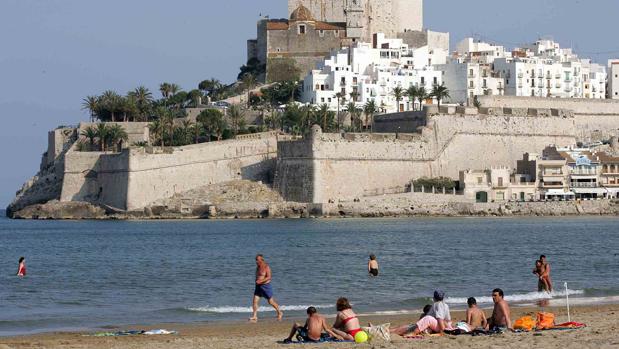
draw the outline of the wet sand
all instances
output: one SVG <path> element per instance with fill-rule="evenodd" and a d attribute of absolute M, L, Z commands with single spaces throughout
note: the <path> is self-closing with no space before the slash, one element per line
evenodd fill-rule
<path fill-rule="evenodd" d="M 281 322 L 275 321 L 274 314 L 268 313 L 257 325 L 243 322 L 231 323 L 167 324 L 151 326 L 129 326 L 109 330 L 147 329 L 162 328 L 179 331 L 179 335 L 107 337 L 92 337 L 85 333 L 54 333 L 26 336 L 0 338 L 0 349 L 45 348 L 73 349 L 77 348 L 92 349 L 151 349 L 176 349 L 211 348 L 215 349 L 234 348 L 285 348 L 290 346 L 277 343 L 287 336 L 292 321 L 301 319 L 286 318 Z M 619 348 L 619 305 L 579 306 L 571 310 L 572 320 L 588 324 L 586 329 L 567 331 L 546 331 L 538 333 L 510 333 L 492 336 L 453 336 L 427 337 L 423 339 L 409 340 L 394 336 L 391 343 L 377 341 L 373 343 L 358 345 L 350 343 L 307 345 L 302 347 L 335 348 L 445 348 L 449 349 L 462 348 L 479 348 L 483 349 L 506 348 Z M 413 322 L 417 316 L 413 315 L 399 315 L 395 316 L 361 316 L 362 324 L 370 322 L 375 324 L 390 323 L 396 326 Z M 512 320 L 527 314 L 535 314 L 539 308 L 522 308 L 514 307 L 512 311 Z M 566 308 L 545 308 L 557 316 L 557 323 L 567 322 Z M 452 311 L 452 318 L 457 321 L 464 317 L 464 312 Z M 491 312 L 486 310 L 487 316 Z"/>

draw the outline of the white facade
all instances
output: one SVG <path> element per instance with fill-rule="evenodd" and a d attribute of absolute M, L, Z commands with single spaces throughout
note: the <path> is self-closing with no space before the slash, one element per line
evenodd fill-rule
<path fill-rule="evenodd" d="M 606 68 L 587 59 L 581 59 L 569 49 L 561 48 L 559 44 L 551 40 L 539 40 L 530 45 L 507 52 L 504 47 L 481 42 L 468 38 L 458 44 L 456 52 L 447 66 L 440 68 L 444 73 L 445 84 L 450 89 L 453 103 L 470 102 L 475 95 L 500 94 L 515 96 L 555 97 L 560 98 L 606 98 Z M 486 82 L 478 78 L 479 74 L 485 74 Z M 478 84 L 486 88 L 477 88 Z M 462 71 L 467 71 L 466 77 Z"/>
<path fill-rule="evenodd" d="M 446 64 L 447 51 L 439 49 L 430 49 L 426 46 L 416 49 L 411 49 L 400 39 L 388 39 L 382 34 L 376 34 L 374 43 L 357 43 L 352 47 L 341 50 L 325 60 L 322 67 L 311 72 L 305 77 L 301 100 L 305 103 L 322 105 L 327 104 L 331 110 L 338 110 L 338 92 L 343 97 L 339 102 L 339 107 L 353 100 L 353 96 L 357 96 L 355 103 L 361 108 L 372 99 L 378 108 L 385 112 L 391 112 L 411 110 L 417 101 L 410 100 L 405 96 L 397 103 L 396 98 L 393 94 L 394 88 L 399 87 L 405 90 L 412 86 L 424 86 L 429 93 L 435 84 L 441 85 L 442 81 L 442 76 L 441 72 L 433 68 L 433 64 Z"/>
<path fill-rule="evenodd" d="M 619 59 L 609 60 L 608 87 L 609 91 L 608 92 L 608 97 L 612 99 L 619 99 Z"/>

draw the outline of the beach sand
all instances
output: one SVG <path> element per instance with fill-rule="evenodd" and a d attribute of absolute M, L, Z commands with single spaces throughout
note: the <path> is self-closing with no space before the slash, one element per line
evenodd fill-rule
<path fill-rule="evenodd" d="M 129 326 L 114 330 L 166 328 L 179 331 L 179 335 L 107 337 L 98 337 L 84 336 L 89 333 L 55 333 L 15 337 L 0 338 L 0 349 L 45 348 L 126 349 L 175 349 L 212 348 L 216 349 L 233 348 L 285 348 L 290 346 L 277 343 L 286 337 L 293 320 L 289 318 L 280 323 L 273 319 L 273 314 L 268 313 L 259 324 L 239 323 L 204 323 L 187 325 L 175 324 L 162 324 L 154 326 Z M 585 323 L 588 327 L 584 329 L 565 331 L 546 331 L 539 333 L 513 333 L 491 336 L 455 336 L 427 337 L 423 339 L 409 340 L 394 337 L 391 343 L 377 341 L 373 343 L 358 345 L 350 343 L 307 345 L 302 347 L 333 348 L 432 348 L 478 348 L 482 349 L 509 348 L 619 348 L 619 305 L 580 306 L 572 309 L 572 320 Z M 400 325 L 415 321 L 416 315 L 398 315 L 396 316 L 360 316 L 363 323 L 371 322 L 375 324 L 388 323 Z M 516 307 L 512 309 L 513 320 L 527 314 L 536 314 L 538 308 L 520 308 Z M 566 308 L 545 308 L 557 316 L 557 323 L 567 322 Z M 463 318 L 465 313 L 453 311 L 451 316 L 454 320 Z"/>

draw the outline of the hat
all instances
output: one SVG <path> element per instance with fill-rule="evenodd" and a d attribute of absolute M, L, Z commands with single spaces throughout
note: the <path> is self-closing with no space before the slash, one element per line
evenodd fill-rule
<path fill-rule="evenodd" d="M 437 300 L 442 301 L 444 298 L 445 294 L 442 290 L 438 289 L 434 291 L 434 299 Z"/>

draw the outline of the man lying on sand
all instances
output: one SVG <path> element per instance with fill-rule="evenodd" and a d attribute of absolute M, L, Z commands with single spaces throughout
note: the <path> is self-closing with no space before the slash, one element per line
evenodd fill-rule
<path fill-rule="evenodd" d="M 498 331 L 503 332 L 506 330 L 513 330 L 513 329 L 510 317 L 510 309 L 508 303 L 504 299 L 504 293 L 502 289 L 497 288 L 493 290 L 492 294 L 492 298 L 494 303 L 494 308 L 492 316 L 488 321 L 488 329 L 491 331 Z"/>
<path fill-rule="evenodd" d="M 341 340 L 342 338 L 332 331 L 328 326 L 324 317 L 318 314 L 316 307 L 308 307 L 307 312 L 308 317 L 303 327 L 298 323 L 294 324 L 288 338 L 284 339 L 284 343 L 291 343 L 292 339 L 295 335 L 303 342 L 319 342 L 324 341 L 330 338 L 333 338 Z"/>

